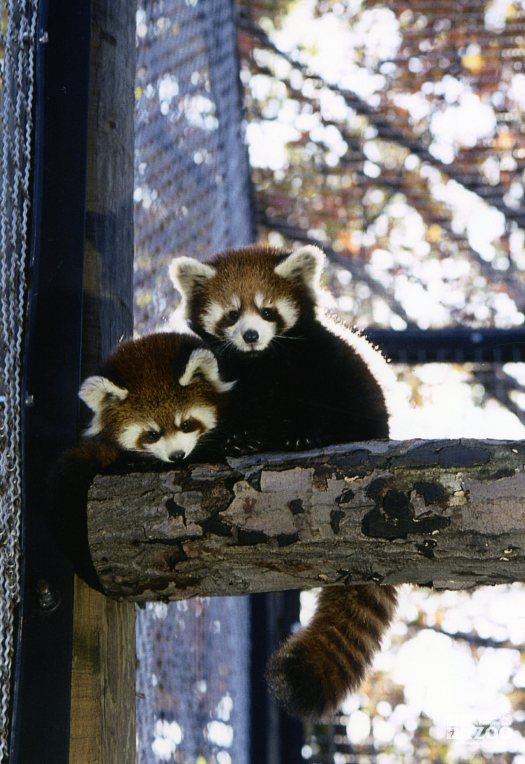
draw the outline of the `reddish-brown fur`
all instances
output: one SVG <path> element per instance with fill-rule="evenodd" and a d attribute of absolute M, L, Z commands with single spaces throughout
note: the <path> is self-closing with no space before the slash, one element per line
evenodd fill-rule
<path fill-rule="evenodd" d="M 380 647 L 382 637 L 395 612 L 397 595 L 393 586 L 364 585 L 344 588 L 326 588 L 321 592 L 315 613 L 309 625 L 290 637 L 271 658 L 268 668 L 269 683 L 275 695 L 293 715 L 315 718 L 323 718 L 335 712 L 348 693 L 358 688 L 375 654 Z"/>
<path fill-rule="evenodd" d="M 163 430 L 173 426 L 173 411 L 186 411 L 190 406 L 203 405 L 219 409 L 222 397 L 205 379 L 197 379 L 190 387 L 178 385 L 177 381 L 183 373 L 191 351 L 202 344 L 188 335 L 184 336 L 168 333 L 159 333 L 128 341 L 119 345 L 102 368 L 102 376 L 106 376 L 118 385 L 128 389 L 129 395 L 124 401 L 107 402 L 102 418 L 104 440 L 113 441 L 117 432 L 121 431 L 126 424 L 147 419 L 152 416 Z"/>
<path fill-rule="evenodd" d="M 189 307 L 188 317 L 197 332 L 201 334 L 200 318 L 208 303 L 212 300 L 226 307 L 233 291 L 240 296 L 242 302 L 251 303 L 254 294 L 263 289 L 265 296 L 273 301 L 282 298 L 292 298 L 300 309 L 303 316 L 311 311 L 311 297 L 302 284 L 288 282 L 274 274 L 274 268 L 284 256 L 283 252 L 274 248 L 254 245 L 237 250 L 226 250 L 208 263 L 217 269 L 216 276 L 209 280 L 202 289 L 197 289 Z M 242 304 L 243 308 L 248 306 Z"/>

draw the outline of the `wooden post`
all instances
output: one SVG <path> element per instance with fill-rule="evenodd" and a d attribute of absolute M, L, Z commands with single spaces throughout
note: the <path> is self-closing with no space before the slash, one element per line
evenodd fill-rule
<path fill-rule="evenodd" d="M 102 359 L 122 336 L 132 334 L 133 224 L 132 196 L 133 192 L 133 136 L 135 49 L 135 3 L 127 0 L 93 0 L 88 128 L 86 241 L 84 275 L 83 374 L 93 373 Z M 111 601 L 75 578 L 72 687 L 71 696 L 70 764 L 133 764 L 135 760 L 135 668 L 134 605 Z"/>
<path fill-rule="evenodd" d="M 89 539 L 92 558 L 104 588 L 113 597 L 137 601 L 258 592 L 341 584 L 414 582 L 441 588 L 461 588 L 481 584 L 525 581 L 525 443 L 518 442 L 460 440 L 356 443 L 297 454 L 264 454 L 219 465 L 192 465 L 180 470 L 98 476 L 90 491 L 88 510 Z"/>

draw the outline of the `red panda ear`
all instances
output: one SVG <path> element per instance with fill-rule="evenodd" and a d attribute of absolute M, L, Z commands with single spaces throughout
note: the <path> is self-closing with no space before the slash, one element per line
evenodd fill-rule
<path fill-rule="evenodd" d="M 216 271 L 212 266 L 189 257 L 179 257 L 172 260 L 169 269 L 169 274 L 175 288 L 187 299 L 191 299 L 196 288 L 201 287 L 211 278 L 215 275 Z"/>
<path fill-rule="evenodd" d="M 300 281 L 306 286 L 312 289 L 316 289 L 319 285 L 321 271 L 323 266 L 325 257 L 323 252 L 317 247 L 312 245 L 307 245 L 295 250 L 278 265 L 275 267 L 274 272 L 280 277 L 294 281 Z"/>
<path fill-rule="evenodd" d="M 124 388 L 119 387 L 105 377 L 101 376 L 91 376 L 84 381 L 81 386 L 79 392 L 80 399 L 95 413 L 99 413 L 109 398 L 115 400 L 125 400 L 128 395 L 128 390 Z"/>
<path fill-rule="evenodd" d="M 198 380 L 199 376 L 204 378 L 214 387 L 217 392 L 227 392 L 233 388 L 235 382 L 226 382 L 221 379 L 219 372 L 217 361 L 212 352 L 204 348 L 199 348 L 191 352 L 184 374 L 180 378 L 178 383 L 182 386 L 189 386 Z"/>

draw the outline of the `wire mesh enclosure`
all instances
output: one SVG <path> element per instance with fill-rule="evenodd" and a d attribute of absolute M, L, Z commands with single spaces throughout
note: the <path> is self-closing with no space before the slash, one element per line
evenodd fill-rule
<path fill-rule="evenodd" d="M 226 0 L 213 0 L 205 3 L 180 0 L 149 0 L 139 3 L 137 26 L 135 234 L 135 326 L 138 333 L 166 328 L 177 298 L 167 275 L 167 266 L 175 254 L 206 258 L 212 252 L 248 243 L 253 239 L 247 158 L 242 135 L 235 30 L 231 4 Z M 249 613 L 247 598 L 199 599 L 166 605 L 151 605 L 137 615 L 139 761 L 143 764 L 164 761 L 228 764 L 248 762 L 248 689 Z"/>
<path fill-rule="evenodd" d="M 142 332 L 161 326 L 172 314 L 176 294 L 167 277 L 166 268 L 174 254 L 203 258 L 230 246 L 239 246 L 253 239 L 247 160 L 242 137 L 235 30 L 230 3 L 219 0 L 207 3 L 178 1 L 160 2 L 153 1 L 140 3 L 137 18 L 136 132 L 135 137 L 136 180 L 135 187 L 135 261 L 136 326 Z"/>
<path fill-rule="evenodd" d="M 0 761 L 7 755 L 8 714 L 11 688 L 14 639 L 14 615 L 20 592 L 20 577 L 21 447 L 21 370 L 22 336 L 26 295 L 26 275 L 28 260 L 28 220 L 30 204 L 29 190 L 31 166 L 35 39 L 37 19 L 37 2 L 20 2 L 5 0 L 0 5 L 0 318 L 0 611 Z"/>

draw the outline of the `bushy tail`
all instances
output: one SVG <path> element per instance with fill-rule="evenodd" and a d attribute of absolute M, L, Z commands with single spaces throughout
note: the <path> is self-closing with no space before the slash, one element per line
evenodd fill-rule
<path fill-rule="evenodd" d="M 396 590 L 393 586 L 363 585 L 361 586 L 324 588 L 320 593 L 316 611 L 308 626 L 288 638 L 272 657 L 268 665 L 267 676 L 270 687 L 276 698 L 292 716 L 315 719 L 324 719 L 336 711 L 348 693 L 357 689 L 381 643 L 382 638 L 394 615 L 397 602 Z"/>

